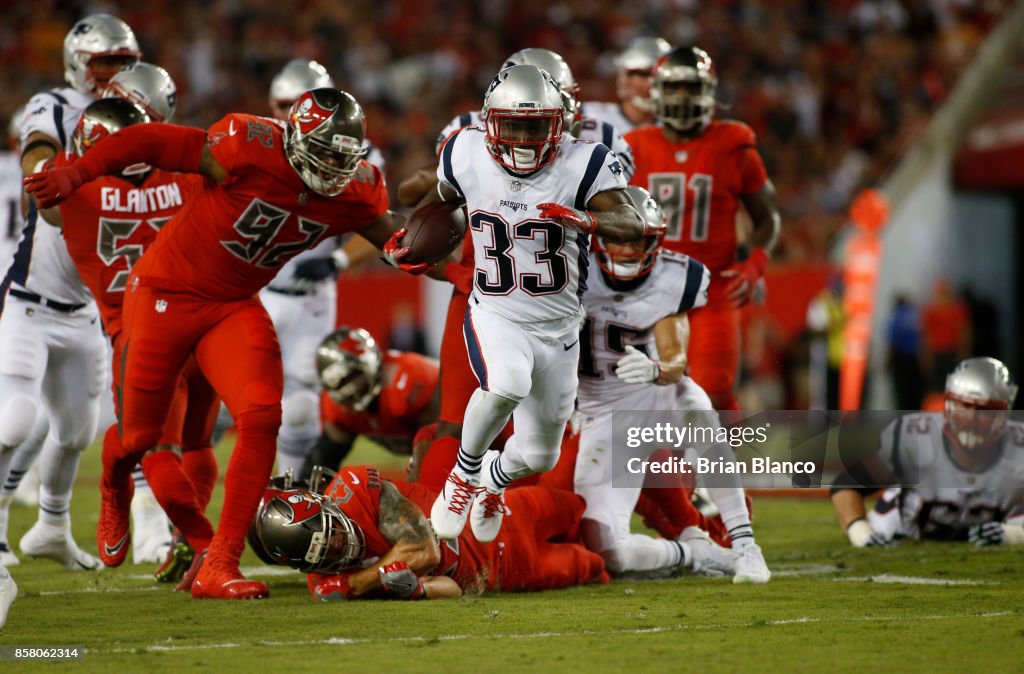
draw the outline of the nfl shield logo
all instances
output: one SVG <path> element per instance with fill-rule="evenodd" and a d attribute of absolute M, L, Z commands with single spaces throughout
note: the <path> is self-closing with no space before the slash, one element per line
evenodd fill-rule
<path fill-rule="evenodd" d="M 515 194 L 521 191 L 522 187 L 521 183 L 517 180 L 513 180 L 510 185 L 511 189 Z"/>
<path fill-rule="evenodd" d="M 164 300 L 160 299 L 155 302 L 155 309 L 157 313 L 164 313 L 167 309 L 168 303 Z"/>

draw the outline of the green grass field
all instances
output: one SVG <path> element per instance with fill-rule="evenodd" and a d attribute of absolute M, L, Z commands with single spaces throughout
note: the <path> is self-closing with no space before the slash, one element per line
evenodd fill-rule
<path fill-rule="evenodd" d="M 207 671 L 251 673 L 269 671 L 517 671 L 556 668 L 591 673 L 609 671 L 832 671 L 1021 671 L 1024 648 L 1024 581 L 1021 576 L 1024 550 L 977 550 L 966 544 L 907 544 L 886 550 L 853 550 L 837 528 L 828 503 L 761 498 L 756 503 L 755 530 L 775 575 L 767 586 L 735 586 L 723 579 L 683 578 L 663 581 L 623 582 L 547 593 L 473 596 L 454 601 L 314 603 L 300 574 L 261 566 L 250 552 L 243 560 L 244 571 L 269 581 L 273 596 L 267 601 L 244 603 L 193 600 L 151 580 L 151 566 L 129 566 L 100 572 L 68 573 L 51 561 L 26 559 L 11 569 L 21 591 L 0 637 L 0 646 L 77 646 L 86 649 L 81 659 L 66 666 L 80 671 L 117 672 Z M 82 546 L 92 550 L 98 509 L 98 447 L 92 447 L 83 462 L 73 506 L 75 535 Z M 13 508 L 10 541 L 15 544 L 35 519 L 35 509 Z M 0 661 L 1 672 L 52 670 L 57 663 Z M 357 460 L 382 462 L 387 457 L 363 446 Z M 220 491 L 211 505 L 219 509 Z"/>

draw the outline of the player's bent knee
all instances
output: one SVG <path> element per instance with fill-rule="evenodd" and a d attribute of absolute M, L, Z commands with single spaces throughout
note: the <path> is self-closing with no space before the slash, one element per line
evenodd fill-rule
<path fill-rule="evenodd" d="M 260 406 L 252 406 L 235 417 L 235 423 L 239 435 L 267 434 L 276 437 L 281 424 L 281 409 L 279 405 L 264 405 Z"/>
<path fill-rule="evenodd" d="M 541 473 L 549 471 L 554 468 L 557 463 L 560 456 L 560 447 L 556 444 L 553 448 L 543 447 L 532 448 L 528 450 L 523 451 L 523 458 L 528 467 L 535 473 Z"/>
<path fill-rule="evenodd" d="M 480 401 L 490 407 L 496 414 L 505 416 L 511 415 L 519 404 L 520 399 L 501 393 L 479 390 Z"/>
<path fill-rule="evenodd" d="M 16 447 L 25 441 L 32 432 L 37 420 L 39 409 L 36 401 L 27 396 L 19 395 L 9 400 L 0 413 L 0 445 L 7 447 Z"/>
<path fill-rule="evenodd" d="M 298 391 L 284 398 L 281 404 L 281 420 L 282 428 L 304 428 L 308 426 L 314 426 L 318 424 L 319 400 L 316 395 L 309 391 Z"/>

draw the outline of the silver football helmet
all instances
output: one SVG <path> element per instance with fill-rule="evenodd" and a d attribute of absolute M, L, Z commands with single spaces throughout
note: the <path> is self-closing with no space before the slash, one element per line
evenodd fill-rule
<path fill-rule="evenodd" d="M 78 21 L 69 32 L 64 40 L 63 55 L 66 82 L 73 88 L 82 93 L 89 94 L 101 92 L 108 82 L 122 67 L 137 62 L 142 56 L 133 30 L 123 21 L 109 14 L 100 13 L 88 16 Z"/>
<path fill-rule="evenodd" d="M 654 266 L 660 253 L 665 233 L 665 216 L 661 207 L 645 188 L 631 185 L 626 187 L 626 195 L 646 223 L 658 233 L 646 236 L 640 240 L 628 243 L 609 243 L 599 236 L 593 237 L 594 252 L 599 266 L 608 276 L 620 280 L 632 280 L 649 273 Z"/>
<path fill-rule="evenodd" d="M 574 78 L 570 68 L 563 58 L 555 52 L 542 48 L 527 48 L 518 51 L 509 56 L 502 68 L 507 68 L 514 65 L 533 65 L 549 73 L 559 85 L 561 89 L 565 111 L 564 129 L 577 137 L 581 129 L 582 121 L 579 99 L 579 87 Z"/>
<path fill-rule="evenodd" d="M 269 93 L 269 103 L 274 117 L 281 120 L 286 119 L 289 109 L 299 97 L 306 91 L 317 88 L 334 88 L 334 82 L 324 66 L 315 61 L 302 59 L 292 59 L 284 67 L 272 80 Z"/>
<path fill-rule="evenodd" d="M 520 174 L 532 173 L 553 162 L 558 155 L 565 118 L 565 110 L 560 87 L 548 72 L 532 65 L 517 65 L 501 70 L 493 80 L 485 96 L 483 108 L 487 148 L 493 159 L 512 172 Z"/>
<path fill-rule="evenodd" d="M 336 196 L 342 192 L 358 171 L 361 160 L 367 153 L 365 114 L 359 103 L 350 94 L 331 88 L 317 88 L 301 94 L 292 106 L 285 121 L 284 147 L 287 158 L 302 180 L 312 191 L 325 196 Z"/>
<path fill-rule="evenodd" d="M 117 96 L 93 101 L 83 111 L 72 137 L 72 145 L 77 155 L 81 156 L 104 138 L 128 126 L 151 121 L 146 112 L 129 100 Z"/>
<path fill-rule="evenodd" d="M 255 552 L 263 560 L 292 567 L 306 573 L 334 573 L 356 565 L 362 561 L 365 548 L 365 537 L 362 529 L 342 511 L 334 500 L 321 494 L 301 489 L 268 490 L 249 530 L 248 539 Z"/>
<path fill-rule="evenodd" d="M 715 94 L 717 85 L 717 78 L 712 61 L 706 52 L 696 47 L 679 47 L 664 55 L 654 67 L 654 79 L 651 90 L 655 108 L 655 115 L 661 123 L 679 132 L 700 132 L 711 122 L 716 106 Z"/>
<path fill-rule="evenodd" d="M 1005 365 L 994 358 L 978 357 L 964 360 L 947 376 L 945 392 L 945 434 L 965 449 L 972 450 L 991 445 L 1002 435 L 1017 393 L 1018 388 Z"/>
<path fill-rule="evenodd" d="M 671 45 L 660 37 L 635 37 L 615 59 L 617 70 L 617 94 L 620 100 L 630 102 L 641 109 L 650 112 L 654 110 L 650 97 L 650 78 L 652 69 L 659 59 L 671 50 Z M 639 83 L 633 78 L 640 79 Z"/>
<path fill-rule="evenodd" d="M 363 328 L 350 328 L 342 326 L 323 339 L 316 351 L 316 365 L 321 384 L 332 399 L 340 405 L 351 408 L 356 411 L 363 411 L 375 400 L 383 385 L 383 353 L 370 333 Z"/>
<path fill-rule="evenodd" d="M 103 93 L 105 97 L 116 96 L 131 101 L 143 109 L 154 122 L 170 122 L 176 110 L 176 87 L 173 80 L 164 68 L 147 62 L 141 61 L 123 68 L 111 78 Z"/>

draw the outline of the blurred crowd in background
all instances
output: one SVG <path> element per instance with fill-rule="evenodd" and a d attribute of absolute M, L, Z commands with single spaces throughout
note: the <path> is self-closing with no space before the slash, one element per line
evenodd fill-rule
<path fill-rule="evenodd" d="M 777 187 L 784 231 L 774 258 L 781 263 L 826 264 L 831 242 L 844 223 L 850 198 L 862 187 L 879 183 L 922 132 L 1010 0 L 651 0 L 605 3 L 588 0 L 342 0 L 149 0 L 145 2 L 36 0 L 4 4 L 5 19 L 0 29 L 0 119 L 4 120 L 35 91 L 62 82 L 62 43 L 69 26 L 82 15 L 105 10 L 127 21 L 137 34 L 145 59 L 167 68 L 177 84 L 179 99 L 176 123 L 205 127 L 230 110 L 268 115 L 267 93 L 271 77 L 292 57 L 314 58 L 326 66 L 340 88 L 350 90 L 366 108 L 370 137 L 385 154 L 390 189 L 416 169 L 433 163 L 436 134 L 454 115 L 481 107 L 483 91 L 508 54 L 523 47 L 546 47 L 563 55 L 581 87 L 580 100 L 615 100 L 615 56 L 636 35 L 661 35 L 674 45 L 697 44 L 709 52 L 719 73 L 720 116 L 737 118 L 754 127 L 770 176 Z M 752 387 L 746 405 L 796 409 L 809 404 L 807 365 L 815 328 L 797 340 L 783 338 L 767 313 L 748 320 L 743 380 Z"/>

